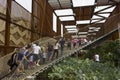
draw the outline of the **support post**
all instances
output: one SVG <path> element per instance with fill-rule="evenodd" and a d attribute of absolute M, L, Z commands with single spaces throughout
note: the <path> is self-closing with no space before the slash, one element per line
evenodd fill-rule
<path fill-rule="evenodd" d="M 12 0 L 7 0 L 7 4 L 6 15 L 6 19 L 5 32 L 5 51 L 4 55 L 5 55 L 9 53 L 10 39 L 10 27 L 11 13 L 11 6 Z"/>

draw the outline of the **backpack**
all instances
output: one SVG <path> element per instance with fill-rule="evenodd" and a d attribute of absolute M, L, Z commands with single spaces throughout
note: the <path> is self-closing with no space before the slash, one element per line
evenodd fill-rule
<path fill-rule="evenodd" d="M 10 58 L 7 63 L 10 67 L 11 66 L 13 62 L 11 58 Z"/>
<path fill-rule="evenodd" d="M 10 67 L 13 63 L 13 58 L 16 53 L 15 51 L 15 53 L 11 55 L 11 57 L 8 61 L 7 63 Z"/>

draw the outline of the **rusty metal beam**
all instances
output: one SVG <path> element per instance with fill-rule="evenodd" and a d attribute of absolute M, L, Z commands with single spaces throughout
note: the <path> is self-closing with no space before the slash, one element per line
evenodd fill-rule
<path fill-rule="evenodd" d="M 32 8 L 31 21 L 31 29 L 34 30 L 34 25 L 33 27 L 34 23 L 33 24 L 34 20 L 34 0 L 32 0 Z M 33 38 L 34 35 L 32 31 L 31 33 L 31 42 L 35 41 L 34 40 L 34 36 Z"/>

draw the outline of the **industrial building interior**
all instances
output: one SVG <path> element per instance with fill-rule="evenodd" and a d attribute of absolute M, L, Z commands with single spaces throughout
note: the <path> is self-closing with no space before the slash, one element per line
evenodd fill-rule
<path fill-rule="evenodd" d="M 68 39 L 72 40 L 73 39 L 79 39 L 81 38 L 86 39 L 91 41 L 91 43 L 79 48 L 68 51 L 68 55 L 63 56 L 58 59 L 59 61 L 74 54 L 72 51 L 76 52 L 81 50 L 85 48 L 86 49 L 87 49 L 92 46 L 93 47 L 100 45 L 105 42 L 108 41 L 113 41 L 120 38 L 120 0 L 0 0 L 0 65 L 0 75 L 1 79 L 6 80 L 13 80 L 13 78 L 9 79 L 6 78 L 6 70 L 8 70 L 7 61 L 14 49 L 19 47 L 23 47 L 28 44 L 30 43 L 37 42 L 35 41 L 40 42 L 40 45 L 44 45 L 44 46 L 49 42 L 53 43 L 63 37 L 67 40 Z M 52 66 L 51 62 L 46 65 L 36 69 L 35 71 L 27 73 L 26 75 L 18 78 L 15 78 L 15 80 L 25 80 L 27 76 L 39 74 L 41 70 L 45 70 L 48 66 Z M 57 59 L 52 63 L 57 63 Z"/>

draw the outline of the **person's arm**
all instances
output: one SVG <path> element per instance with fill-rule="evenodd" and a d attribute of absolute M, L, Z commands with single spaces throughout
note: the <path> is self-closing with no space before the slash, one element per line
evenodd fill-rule
<path fill-rule="evenodd" d="M 28 63 L 29 61 L 25 55 L 23 55 L 23 59 L 25 59 Z"/>

